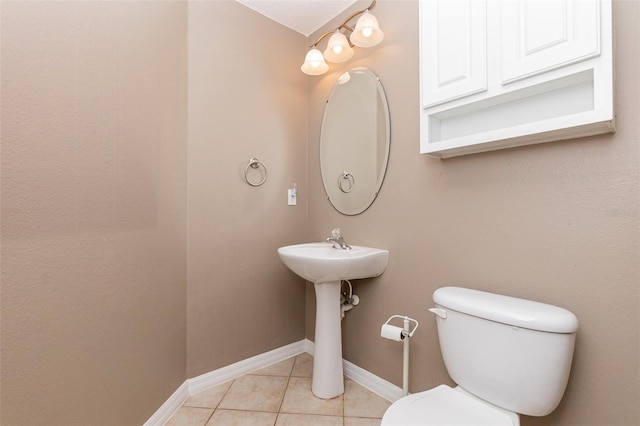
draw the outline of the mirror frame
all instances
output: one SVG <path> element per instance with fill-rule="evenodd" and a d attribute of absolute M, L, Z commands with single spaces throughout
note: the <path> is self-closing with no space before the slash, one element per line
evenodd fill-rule
<path fill-rule="evenodd" d="M 391 144 L 391 122 L 387 98 L 379 77 L 366 67 L 355 67 L 342 74 L 335 83 L 326 102 L 320 133 L 320 171 L 326 195 L 333 207 L 342 214 L 350 216 L 361 214 L 371 206 L 380 192 L 388 166 Z M 372 157 L 384 154 L 383 161 L 376 161 L 375 170 L 376 182 L 370 180 L 364 188 L 360 179 L 348 170 L 357 168 L 357 161 L 361 161 L 363 155 L 350 155 L 348 160 L 344 159 L 348 156 L 338 156 L 341 160 L 328 158 L 328 151 L 332 142 L 334 150 L 351 151 L 355 152 L 363 144 L 373 144 Z M 364 74 L 368 80 L 364 83 L 371 83 L 371 89 L 375 91 L 376 109 L 372 112 L 376 113 L 376 122 L 353 130 L 354 123 L 365 114 L 361 112 L 366 110 L 362 98 L 345 91 L 345 85 L 353 75 Z M 329 135 L 355 133 L 366 135 L 368 131 L 374 134 L 375 140 L 368 139 L 358 141 L 354 138 L 337 139 L 331 140 Z M 354 111 L 347 116 L 343 115 L 345 106 L 348 112 Z M 340 123 L 335 123 L 336 116 L 341 118 Z M 336 110 L 335 104 L 340 106 L 341 110 Z M 382 141 L 378 133 L 383 134 Z M 375 130 L 371 132 L 371 125 Z M 385 128 L 380 130 L 382 124 Z M 354 205 L 349 205 L 350 200 Z M 355 141 L 347 145 L 351 140 Z M 355 192 L 363 188 L 361 192 Z"/>

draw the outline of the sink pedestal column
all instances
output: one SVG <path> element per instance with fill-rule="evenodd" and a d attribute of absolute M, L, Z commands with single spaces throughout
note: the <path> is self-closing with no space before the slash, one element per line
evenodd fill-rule
<path fill-rule="evenodd" d="M 341 281 L 332 281 L 321 283 L 315 283 L 316 305 L 315 348 L 312 383 L 312 391 L 315 396 L 325 399 L 329 399 L 344 394 L 344 386 L 342 356 L 341 326 L 340 291 Z"/>

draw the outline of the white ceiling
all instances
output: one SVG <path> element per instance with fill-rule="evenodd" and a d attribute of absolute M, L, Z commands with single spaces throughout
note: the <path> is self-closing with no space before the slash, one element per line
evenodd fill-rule
<path fill-rule="evenodd" d="M 341 13 L 350 6 L 356 2 L 356 0 L 236 0 L 239 2 L 251 8 L 273 20 L 302 34 L 308 36 Z"/>

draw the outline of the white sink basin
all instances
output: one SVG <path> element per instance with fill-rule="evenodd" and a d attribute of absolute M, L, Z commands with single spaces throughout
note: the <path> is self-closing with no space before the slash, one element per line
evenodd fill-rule
<path fill-rule="evenodd" d="M 308 281 L 315 283 L 366 278 L 378 276 L 382 274 L 386 266 L 389 254 L 387 250 L 358 246 L 352 246 L 352 250 L 345 250 L 333 248 L 333 244 L 322 242 L 286 246 L 278 249 L 278 254 L 285 265 L 295 273 Z"/>
<path fill-rule="evenodd" d="M 314 283 L 316 303 L 315 345 L 312 384 L 312 393 L 320 398 L 330 399 L 344 393 L 341 333 L 341 311 L 340 296 L 341 280 L 351 280 L 378 276 L 382 274 L 386 266 L 389 254 L 387 250 L 357 246 L 349 250 L 335 249 L 332 243 L 318 242 L 286 246 L 278 249 L 278 254 L 285 265 L 299 276 Z"/>

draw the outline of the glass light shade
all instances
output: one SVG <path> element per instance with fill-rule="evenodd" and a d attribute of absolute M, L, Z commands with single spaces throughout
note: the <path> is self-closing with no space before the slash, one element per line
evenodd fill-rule
<path fill-rule="evenodd" d="M 353 44 L 359 47 L 371 47 L 380 43 L 384 39 L 384 34 L 380 28 L 377 20 L 374 15 L 370 14 L 368 10 L 358 19 L 353 33 L 351 34 L 350 39 Z"/>
<path fill-rule="evenodd" d="M 327 61 L 338 63 L 349 60 L 353 56 L 354 52 L 349 43 L 345 35 L 337 30 L 330 38 L 326 49 L 324 52 L 324 56 Z"/>
<path fill-rule="evenodd" d="M 323 55 L 317 48 L 313 47 L 306 55 L 304 63 L 301 67 L 301 71 L 309 75 L 319 75 L 325 73 L 329 68 L 324 59 Z"/>

